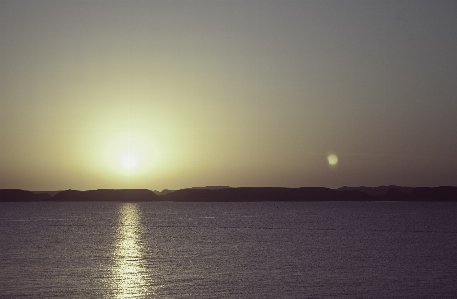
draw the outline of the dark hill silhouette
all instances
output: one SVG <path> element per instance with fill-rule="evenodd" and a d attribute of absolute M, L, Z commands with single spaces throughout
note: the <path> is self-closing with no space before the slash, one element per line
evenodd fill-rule
<path fill-rule="evenodd" d="M 150 190 L 144 189 L 99 189 L 95 190 L 82 191 L 74 190 L 68 190 L 57 193 L 53 198 L 54 201 L 156 201 L 160 200 L 159 196 Z"/>
<path fill-rule="evenodd" d="M 398 188 L 390 188 L 387 192 L 387 193 L 379 197 L 383 200 L 393 200 L 395 201 L 400 200 L 405 197 Z"/>
<path fill-rule="evenodd" d="M 216 189 L 224 189 L 233 188 L 229 186 L 206 186 L 204 187 L 198 187 L 184 188 L 187 189 L 207 189 L 211 190 Z M 170 193 L 174 192 L 178 190 L 174 190 L 164 189 L 161 191 L 154 190 L 154 194 L 155 193 L 158 195 L 165 195 L 169 193 Z M 182 188 L 181 190 L 183 190 Z"/>
<path fill-rule="evenodd" d="M 359 191 L 370 195 L 377 196 L 381 196 L 385 195 L 393 188 L 397 189 L 400 193 L 405 195 L 410 193 L 414 188 L 412 187 L 404 187 L 392 185 L 386 186 L 382 185 L 384 186 L 372 187 L 367 187 L 363 186 L 357 187 L 350 187 L 344 186 L 337 189 L 335 190 L 341 191 L 345 191 L 350 190 Z"/>
<path fill-rule="evenodd" d="M 35 194 L 50 194 L 48 195 L 53 196 L 62 191 L 63 190 L 59 190 L 57 191 L 30 191 L 33 192 Z"/>
<path fill-rule="evenodd" d="M 457 201 L 457 187 L 445 186 L 440 187 L 433 187 L 435 188 L 427 187 L 418 187 L 413 189 L 411 193 L 406 196 L 406 200 L 413 201 Z"/>
<path fill-rule="evenodd" d="M 34 194 L 33 192 L 17 189 L 0 189 L 0 202 L 19 202 L 42 201 L 47 201 L 52 200 L 52 197 L 48 194 Z"/>
<path fill-rule="evenodd" d="M 320 187 L 287 188 L 271 187 L 252 187 L 221 189 L 183 189 L 168 193 L 161 196 L 168 201 L 209 202 L 226 201 L 230 202 L 245 201 L 457 201 L 457 187 L 437 187 L 429 188 L 421 187 L 417 188 L 390 186 L 383 186 L 378 190 L 383 190 L 380 196 L 371 195 L 357 190 L 336 190 Z M 410 193 L 403 193 L 411 189 Z M 384 192 L 385 187 L 389 188 Z"/>
<path fill-rule="evenodd" d="M 196 187 L 191 187 L 191 189 L 208 189 L 212 190 L 217 189 L 223 189 L 232 188 L 229 186 L 222 186 L 218 185 L 220 186 L 212 186 Z"/>
<path fill-rule="evenodd" d="M 397 187 L 391 188 L 384 194 L 380 196 L 373 196 L 357 190 L 345 190 L 339 191 L 332 189 L 320 187 L 286 188 L 278 187 L 241 187 L 243 188 L 201 189 L 197 188 L 183 189 L 168 193 L 164 195 L 157 195 L 153 191 L 145 189 L 103 189 L 83 191 L 73 190 L 61 191 L 53 197 L 46 193 L 38 194 L 28 191 L 16 189 L 6 189 L 0 190 L 0 202 L 55 201 L 167 201 L 190 202 L 226 202 L 293 201 L 420 201 L 452 201 L 457 202 L 457 187 L 422 187 L 414 188 L 409 194 L 405 194 Z"/>
<path fill-rule="evenodd" d="M 177 191 L 177 190 L 162 189 L 164 190 L 160 191 L 155 190 L 154 193 L 158 195 L 165 195 L 169 193 L 171 193 Z"/>
<path fill-rule="evenodd" d="M 232 202 L 261 201 L 330 201 L 353 200 L 369 200 L 370 196 L 357 191 L 343 191 L 339 192 L 328 188 L 318 187 L 294 188 L 266 187 L 244 187 L 240 188 L 214 189 L 183 189 L 163 195 L 164 199 L 168 201 L 209 202 L 219 202 L 217 201 Z"/>

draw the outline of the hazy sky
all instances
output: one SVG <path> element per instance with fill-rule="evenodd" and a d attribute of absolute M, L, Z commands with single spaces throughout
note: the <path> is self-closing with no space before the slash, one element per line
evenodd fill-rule
<path fill-rule="evenodd" d="M 410 186 L 457 185 L 457 1 L 267 1 L 171 1 L 128 1 L 0 0 L 0 188 L 19 188 L 33 190 L 124 188 L 172 189 L 209 185 L 254 186 L 373 186 L 391 184 Z M 336 166 L 329 165 L 328 154 L 339 157 Z"/>

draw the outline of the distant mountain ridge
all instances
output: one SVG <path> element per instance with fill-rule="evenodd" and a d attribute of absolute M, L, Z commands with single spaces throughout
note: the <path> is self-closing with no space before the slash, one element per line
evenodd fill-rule
<path fill-rule="evenodd" d="M 150 190 L 144 189 L 99 189 L 95 190 L 82 191 L 74 190 L 68 190 L 57 193 L 53 198 L 53 201 L 155 201 L 159 200 L 159 196 Z"/>
<path fill-rule="evenodd" d="M 229 186 L 206 186 L 204 187 L 197 187 L 185 188 L 188 189 L 207 189 L 211 190 L 218 189 L 222 189 L 233 188 Z M 158 195 L 165 195 L 169 193 L 171 193 L 176 191 L 178 190 L 173 190 L 165 189 L 161 191 L 154 190 L 153 192 L 157 194 Z"/>
<path fill-rule="evenodd" d="M 163 195 L 158 195 L 149 189 L 101 189 L 84 191 L 72 190 L 62 191 L 53 196 L 49 194 L 38 192 L 38 194 L 29 191 L 17 189 L 0 189 L 0 202 L 57 201 L 55 202 L 74 201 L 162 201 L 187 202 L 242 202 L 279 201 L 283 202 L 292 201 L 300 202 L 311 201 L 450 201 L 457 202 L 457 187 L 446 186 L 440 187 L 421 187 L 413 188 L 408 192 L 410 187 L 384 186 L 378 187 L 343 187 L 336 190 L 322 187 L 309 187 L 295 188 L 273 187 L 209 188 L 198 187 L 171 191 Z M 372 194 L 367 193 L 368 189 Z M 372 195 L 373 193 L 382 195 Z M 384 193 L 387 187 L 389 189 Z"/>
<path fill-rule="evenodd" d="M 48 195 L 53 196 L 60 192 L 65 191 L 63 190 L 59 190 L 55 191 L 30 191 L 33 192 L 35 194 L 50 194 Z"/>
<path fill-rule="evenodd" d="M 344 186 L 337 189 L 335 190 L 342 191 L 350 190 L 359 191 L 370 195 L 377 196 L 381 196 L 385 195 L 392 189 L 396 189 L 402 194 L 406 194 L 404 195 L 411 193 L 414 188 L 415 187 L 405 187 L 393 185 L 389 185 L 387 186 L 381 185 L 383 186 L 373 187 L 367 187 L 363 186 L 357 187 L 350 187 Z"/>

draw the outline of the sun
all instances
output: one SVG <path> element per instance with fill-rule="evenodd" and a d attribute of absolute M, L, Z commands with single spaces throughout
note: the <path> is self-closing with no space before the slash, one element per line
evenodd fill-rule
<path fill-rule="evenodd" d="M 138 164 L 138 160 L 136 156 L 131 154 L 125 154 L 121 159 L 121 164 L 123 168 L 130 170 L 136 168 Z"/>
<path fill-rule="evenodd" d="M 110 135 L 106 137 L 105 144 L 101 153 L 104 165 L 111 174 L 123 179 L 125 175 L 134 175 L 140 177 L 145 174 L 155 173 L 161 166 L 164 160 L 160 153 L 158 145 L 159 139 L 154 138 L 155 135 L 146 131 L 131 131 L 127 130 L 119 132 L 113 129 L 113 132 L 109 131 Z"/>

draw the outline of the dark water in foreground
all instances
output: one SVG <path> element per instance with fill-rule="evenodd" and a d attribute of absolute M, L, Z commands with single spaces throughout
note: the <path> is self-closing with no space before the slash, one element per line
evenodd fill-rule
<path fill-rule="evenodd" d="M 0 203 L 0 298 L 452 298 L 456 298 L 457 292 L 457 203 L 343 202 L 299 203 L 156 203 L 72 202 L 62 203 L 37 202 L 33 203 Z"/>

